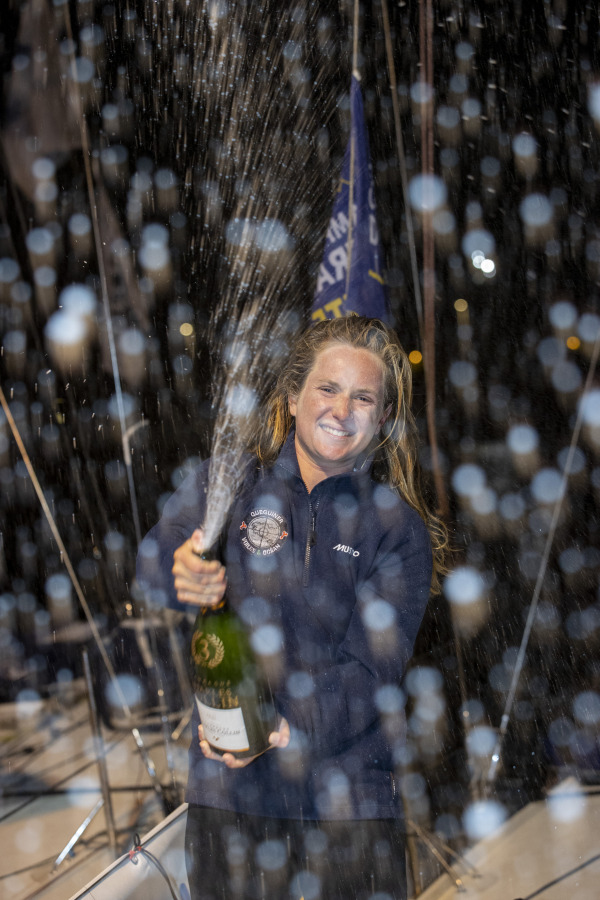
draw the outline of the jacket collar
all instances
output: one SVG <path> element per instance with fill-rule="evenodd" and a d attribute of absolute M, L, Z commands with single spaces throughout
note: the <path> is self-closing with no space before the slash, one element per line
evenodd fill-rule
<path fill-rule="evenodd" d="M 295 447 L 295 429 L 292 427 L 281 450 L 276 463 L 302 480 Z M 372 464 L 372 450 L 368 449 L 366 453 L 360 456 L 357 460 L 354 469 L 350 472 L 325 478 L 323 482 L 327 482 L 334 478 L 351 478 L 363 475 L 369 475 Z"/>

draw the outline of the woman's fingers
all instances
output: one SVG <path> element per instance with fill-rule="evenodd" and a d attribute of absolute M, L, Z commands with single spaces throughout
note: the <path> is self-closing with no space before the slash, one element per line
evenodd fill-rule
<path fill-rule="evenodd" d="M 192 606 L 207 608 L 219 607 L 222 597 L 217 595 L 207 596 L 200 595 L 194 591 L 189 591 L 189 592 L 177 590 L 176 592 L 178 602 Z"/>
<path fill-rule="evenodd" d="M 208 759 L 223 763 L 227 768 L 234 769 L 244 768 L 254 760 L 256 756 L 240 759 L 229 753 L 219 754 L 215 752 L 204 738 L 202 724 L 198 728 L 198 732 L 200 744 L 200 748 L 204 756 Z"/>
<path fill-rule="evenodd" d="M 174 551 L 174 564 L 173 568 L 187 572 L 193 575 L 212 576 L 217 576 L 223 568 L 222 564 L 217 560 L 206 560 L 196 553 L 193 548 L 192 540 L 188 539 Z"/>
<path fill-rule="evenodd" d="M 224 566 L 217 560 L 208 561 L 202 559 L 192 548 L 199 542 L 195 536 L 200 532 L 194 532 L 194 535 L 175 550 L 172 571 L 177 598 L 180 602 L 200 605 L 213 606 L 220 602 L 224 594 L 226 586 L 226 576 Z"/>
<path fill-rule="evenodd" d="M 205 581 L 192 579 L 184 575 L 175 575 L 174 581 L 175 589 L 178 591 L 192 592 L 200 596 L 209 596 L 217 594 L 221 589 L 225 587 L 226 582 L 224 576 L 216 580 Z"/>
<path fill-rule="evenodd" d="M 257 756 L 240 759 L 229 753 L 220 754 L 215 752 L 209 743 L 204 738 L 203 725 L 198 725 L 198 732 L 200 748 L 204 756 L 209 759 L 223 763 L 227 768 L 234 769 L 243 768 L 251 763 Z M 270 748 L 278 748 L 283 749 L 289 744 L 290 738 L 290 730 L 289 725 L 286 719 L 282 718 L 278 731 L 270 733 L 269 738 Z"/>
<path fill-rule="evenodd" d="M 278 731 L 272 732 L 269 736 L 269 742 L 272 747 L 276 747 L 280 749 L 283 749 L 288 746 L 290 739 L 290 730 L 289 725 L 286 719 L 282 718 L 279 727 Z"/>

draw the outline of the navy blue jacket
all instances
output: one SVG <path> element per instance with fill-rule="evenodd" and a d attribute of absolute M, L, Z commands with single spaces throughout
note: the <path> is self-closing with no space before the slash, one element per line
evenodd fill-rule
<path fill-rule="evenodd" d="M 309 819 L 395 818 L 403 815 L 393 776 L 395 752 L 403 745 L 404 719 L 400 708 L 400 727 L 390 744 L 382 715 L 387 686 L 397 686 L 404 675 L 429 596 L 432 559 L 429 536 L 421 517 L 389 488 L 372 480 L 368 462 L 358 471 L 326 478 L 308 493 L 300 475 L 292 433 L 274 466 L 267 468 L 253 462 L 230 511 L 222 552 L 228 579 L 228 601 L 250 626 L 271 622 L 283 633 L 285 666 L 275 697 L 277 709 L 291 724 L 289 748 L 269 750 L 246 767 L 235 771 L 202 757 L 196 738 L 198 719 L 194 708 L 187 801 L 257 815 Z M 208 461 L 192 472 L 165 505 L 160 522 L 145 537 L 138 558 L 138 579 L 144 588 L 163 592 L 167 602 L 177 607 L 171 572 L 174 552 L 204 520 Z"/>

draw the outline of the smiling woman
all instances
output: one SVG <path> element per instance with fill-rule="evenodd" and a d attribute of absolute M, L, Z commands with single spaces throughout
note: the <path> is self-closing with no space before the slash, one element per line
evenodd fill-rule
<path fill-rule="evenodd" d="M 424 500 L 419 489 L 418 436 L 411 408 L 412 394 L 412 366 L 396 334 L 379 320 L 356 315 L 320 322 L 300 336 L 288 364 L 282 372 L 275 388 L 266 403 L 265 416 L 261 418 L 262 426 L 252 450 L 264 464 L 274 463 L 291 430 L 299 431 L 298 420 L 294 423 L 294 402 L 298 403 L 301 393 L 318 370 L 325 377 L 320 386 L 322 391 L 335 393 L 340 389 L 326 363 L 319 359 L 324 351 L 336 348 L 342 351 L 337 360 L 356 360 L 351 351 L 367 351 L 367 358 L 379 365 L 383 378 L 383 394 L 381 411 L 382 425 L 373 431 L 367 454 L 372 461 L 371 474 L 374 479 L 391 487 L 417 512 L 427 525 L 433 550 L 433 590 L 439 591 L 440 577 L 445 571 L 444 559 L 447 546 L 447 530 Z M 365 396 L 377 403 L 375 393 L 360 391 L 368 385 L 359 383 L 358 398 Z M 355 460 L 356 465 L 363 451 L 359 451 Z"/>
<path fill-rule="evenodd" d="M 289 396 L 289 410 L 295 421 L 295 445 L 301 474 L 309 492 L 324 478 L 352 470 L 360 456 L 365 453 L 376 435 L 381 429 L 391 408 L 383 409 L 384 371 L 380 359 L 371 351 L 333 342 L 320 351 L 299 394 Z"/>
<path fill-rule="evenodd" d="M 252 759 L 214 753 L 206 741 L 195 713 L 186 798 L 189 804 L 186 844 L 190 887 L 195 900 L 209 884 L 214 896 L 231 896 L 232 884 L 227 864 L 232 836 L 242 837 L 248 852 L 241 867 L 245 897 L 257 896 L 270 869 L 266 856 L 277 856 L 277 879 L 268 896 L 288 898 L 296 877 L 312 877 L 319 882 L 315 896 L 365 898 L 380 890 L 395 900 L 406 898 L 402 805 L 393 768 L 404 739 L 405 724 L 393 735 L 384 727 L 378 696 L 403 679 L 433 582 L 443 566 L 444 531 L 419 496 L 416 474 L 416 431 L 410 409 L 411 367 L 394 333 L 378 320 L 351 317 L 319 323 L 300 337 L 265 406 L 261 429 L 219 545 L 222 563 L 204 561 L 194 552 L 202 549 L 208 462 L 193 472 L 165 506 L 162 519 L 150 534 L 161 564 L 146 574 L 141 553 L 140 582 L 166 589 L 174 604 L 207 608 L 218 602 L 227 586 L 228 602 L 253 635 L 266 625 L 278 634 L 279 657 L 270 663 L 270 687 L 277 720 L 268 751 Z M 326 869 L 309 852 L 316 836 L 332 864 Z M 253 539 L 253 523 L 261 521 L 260 540 Z M 165 581 L 155 584 L 160 567 Z"/>

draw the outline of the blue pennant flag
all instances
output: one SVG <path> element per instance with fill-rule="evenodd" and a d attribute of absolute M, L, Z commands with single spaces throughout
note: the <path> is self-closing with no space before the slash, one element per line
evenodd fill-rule
<path fill-rule="evenodd" d="M 323 260 L 320 266 L 316 291 L 312 308 L 312 320 L 316 321 L 354 314 L 380 318 L 388 323 L 390 318 L 385 286 L 382 274 L 383 259 L 377 222 L 373 180 L 360 84 L 357 76 L 353 73 L 351 88 L 351 133 L 345 154 L 339 187 L 327 233 Z M 352 205 L 353 209 L 351 233 L 349 237 L 349 214 L 352 144 L 354 144 Z"/>

